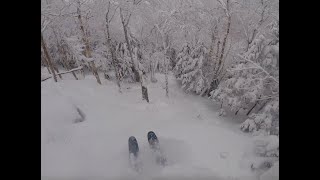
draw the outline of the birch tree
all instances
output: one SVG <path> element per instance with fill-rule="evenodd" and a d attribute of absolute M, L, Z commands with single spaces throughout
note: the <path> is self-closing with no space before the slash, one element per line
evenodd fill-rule
<path fill-rule="evenodd" d="M 114 44 L 112 44 L 110 33 L 110 23 L 114 16 L 119 6 L 115 6 L 117 7 L 115 8 L 113 14 L 111 14 L 111 7 L 112 5 L 110 1 L 108 1 L 106 14 L 105 17 L 105 22 L 106 28 L 104 32 L 105 32 L 107 47 L 108 47 L 108 51 L 111 55 L 111 57 L 115 71 L 116 79 L 120 94 L 122 92 L 121 89 L 121 82 L 119 68 L 119 62 L 116 56 L 116 50 Z"/>
<path fill-rule="evenodd" d="M 140 63 L 139 62 L 135 62 L 133 56 L 132 51 L 133 49 L 129 40 L 128 33 L 128 23 L 129 25 L 131 15 L 132 15 L 129 9 L 127 8 L 124 10 L 123 7 L 120 7 L 119 10 L 121 21 L 123 28 L 125 38 L 128 50 L 132 64 L 132 71 L 133 71 L 135 75 L 135 79 L 138 83 L 140 81 L 141 88 L 142 92 L 142 99 L 147 101 L 148 103 L 149 101 L 148 90 L 144 82 L 143 78 L 143 74 L 141 70 L 137 70 L 136 66 Z M 133 1 L 133 8 L 138 5 L 141 1 L 141 0 L 139 1 Z M 126 12 L 126 16 L 124 16 L 124 11 L 127 11 Z M 127 5 L 129 4 L 125 4 L 123 5 Z"/>
<path fill-rule="evenodd" d="M 90 43 L 86 32 L 84 28 L 84 25 L 81 12 L 81 4 L 80 0 L 78 0 L 77 3 L 77 16 L 79 23 L 80 28 L 82 35 L 82 40 L 85 45 L 85 55 L 87 59 L 86 59 L 89 64 L 91 68 L 91 70 L 96 78 L 97 81 L 100 85 L 101 83 L 101 81 L 97 70 L 95 64 L 94 59 L 92 59 L 91 51 L 90 47 Z"/>

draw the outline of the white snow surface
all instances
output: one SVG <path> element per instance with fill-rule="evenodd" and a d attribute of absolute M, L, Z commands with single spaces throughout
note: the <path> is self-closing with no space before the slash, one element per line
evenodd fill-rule
<path fill-rule="evenodd" d="M 228 121 L 219 116 L 219 109 L 209 100 L 202 97 L 184 93 L 177 83 L 173 76 L 169 76 L 169 98 L 165 97 L 164 80 L 163 74 L 156 74 L 159 83 L 148 83 L 148 88 L 150 103 L 142 102 L 140 84 L 123 84 L 123 93 L 119 93 L 115 82 L 102 79 L 102 85 L 98 84 L 93 76 L 87 76 L 82 80 L 75 80 L 70 77 L 56 83 L 51 79 L 41 82 L 41 169 L 42 179 L 214 179 L 258 179 L 257 175 L 251 171 L 248 159 L 252 152 L 253 142 L 250 136 L 240 131 L 238 123 Z M 128 138 L 135 135 L 139 145 L 142 164 L 142 173 L 136 173 L 129 167 Z M 150 129 L 157 134 L 162 150 L 166 156 L 168 165 L 163 167 L 156 164 L 147 140 L 147 133 Z M 85 121 L 77 123 L 73 121 L 79 117 L 76 107 L 80 108 L 86 115 Z"/>

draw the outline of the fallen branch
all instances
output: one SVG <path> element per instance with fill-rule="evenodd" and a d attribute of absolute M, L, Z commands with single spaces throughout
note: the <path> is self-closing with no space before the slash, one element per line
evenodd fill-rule
<path fill-rule="evenodd" d="M 72 69 L 71 70 L 59 73 L 56 75 L 60 75 L 75 72 L 73 71 L 77 71 L 80 70 L 84 67 L 80 66 L 79 67 Z M 41 83 L 42 82 L 48 79 L 52 78 L 52 76 L 49 76 L 43 79 L 41 79 Z"/>
<path fill-rule="evenodd" d="M 80 70 L 84 67 L 80 66 L 79 67 L 72 69 L 71 70 L 59 73 L 57 75 L 65 74 L 74 72 L 75 71 Z"/>
<path fill-rule="evenodd" d="M 48 79 L 52 78 L 52 76 L 49 76 L 49 77 L 42 79 L 41 78 L 41 82 L 42 82 Z"/>

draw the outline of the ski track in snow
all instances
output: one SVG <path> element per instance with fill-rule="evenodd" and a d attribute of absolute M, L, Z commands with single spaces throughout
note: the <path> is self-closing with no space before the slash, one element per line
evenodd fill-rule
<path fill-rule="evenodd" d="M 256 179 L 255 175 L 251 172 L 246 158 L 252 146 L 252 140 L 240 131 L 237 124 L 224 121 L 218 115 L 218 110 L 209 99 L 184 93 L 171 75 L 169 79 L 169 100 L 165 96 L 165 92 L 162 74 L 157 74 L 158 83 L 148 83 L 150 103 L 141 100 L 141 90 L 139 84 L 123 84 L 123 93 L 120 94 L 114 82 L 103 80 L 103 85 L 98 85 L 93 76 L 86 76 L 86 79 L 77 81 L 70 78 L 56 83 L 50 80 L 41 83 L 41 166 L 42 179 L 187 179 Z M 143 173 L 137 174 L 130 169 L 128 161 L 128 138 L 132 135 L 136 137 L 140 148 L 140 155 L 143 165 Z M 147 134 L 150 130 L 154 131 L 159 138 L 160 144 L 168 160 L 168 166 L 163 168 L 155 165 L 155 158 L 152 154 L 147 141 Z M 74 105 L 80 108 L 86 115 L 85 121 L 80 123 L 72 123 L 79 116 Z"/>

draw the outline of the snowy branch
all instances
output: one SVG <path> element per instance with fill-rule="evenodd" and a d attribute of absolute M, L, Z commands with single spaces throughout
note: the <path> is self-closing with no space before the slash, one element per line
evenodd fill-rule
<path fill-rule="evenodd" d="M 279 94 L 274 95 L 276 96 L 269 96 L 262 98 L 256 99 L 257 101 L 261 101 L 271 99 L 275 99 L 273 98 L 279 97 Z"/>
<path fill-rule="evenodd" d="M 274 77 L 269 74 L 270 73 L 266 71 L 266 70 L 256 63 L 248 59 L 241 56 L 242 55 L 237 54 L 236 56 L 240 57 L 241 58 L 247 62 L 248 62 L 254 65 L 253 69 L 258 69 L 265 73 L 267 76 L 266 78 L 269 78 L 273 80 L 278 84 L 279 84 L 279 81 Z M 245 69 L 247 69 L 246 67 Z"/>

